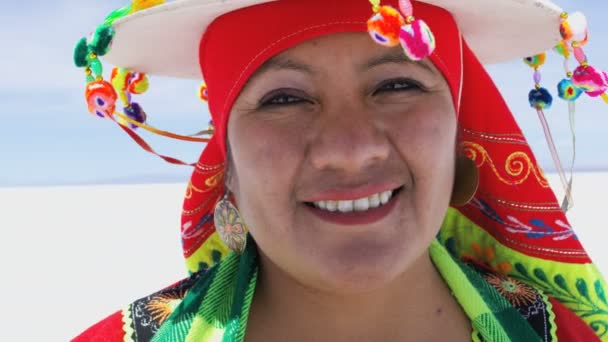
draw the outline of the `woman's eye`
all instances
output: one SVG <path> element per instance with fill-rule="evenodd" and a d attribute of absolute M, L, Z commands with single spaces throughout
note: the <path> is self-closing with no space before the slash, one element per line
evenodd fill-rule
<path fill-rule="evenodd" d="M 376 89 L 375 93 L 388 92 L 413 91 L 411 90 L 422 90 L 422 86 L 417 82 L 412 80 L 404 79 L 397 79 L 393 80 L 388 80 L 381 83 L 380 86 Z"/>
<path fill-rule="evenodd" d="M 260 107 L 277 106 L 284 106 L 298 104 L 305 102 L 305 100 L 300 97 L 287 94 L 277 94 L 266 99 L 262 99 L 260 102 Z"/>

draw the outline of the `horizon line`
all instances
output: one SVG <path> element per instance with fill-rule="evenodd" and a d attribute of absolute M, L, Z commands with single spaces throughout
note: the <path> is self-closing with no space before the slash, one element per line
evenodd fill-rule
<path fill-rule="evenodd" d="M 13 188 L 51 187 L 67 187 L 90 186 L 132 185 L 147 185 L 180 184 L 186 184 L 190 178 L 190 175 L 168 174 L 164 175 L 149 175 L 129 176 L 118 178 L 112 178 L 96 180 L 59 181 L 45 181 L 23 182 L 4 182 L 0 181 L 0 189 Z M 608 173 L 608 167 L 601 167 L 583 167 L 574 170 L 574 175 L 582 173 Z M 544 170 L 545 174 L 550 175 L 555 175 L 558 173 L 554 170 Z"/>

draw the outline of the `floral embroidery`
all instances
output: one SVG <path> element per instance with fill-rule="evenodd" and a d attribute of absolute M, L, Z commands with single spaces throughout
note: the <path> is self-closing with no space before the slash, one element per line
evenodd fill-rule
<path fill-rule="evenodd" d="M 522 252 L 506 246 L 497 241 L 497 238 L 454 209 L 450 209 L 438 236 L 446 247 L 455 257 L 468 259 L 480 264 L 489 264 L 491 268 L 498 269 L 495 263 L 507 259 L 512 268 L 506 275 L 534 288 L 540 290 L 543 294 L 559 301 L 585 321 L 601 339 L 608 337 L 608 297 L 606 293 L 607 286 L 594 265 L 587 263 L 576 264 L 564 262 L 558 263 L 547 260 L 534 259 Z M 557 223 L 555 227 L 549 227 L 545 230 L 531 231 L 524 234 L 531 234 L 533 238 L 541 238 L 535 233 L 541 233 L 551 237 L 559 237 L 572 233 L 571 227 Z M 487 217 L 505 226 L 510 224 L 483 200 L 476 199 L 473 204 L 478 209 Z M 541 309 L 540 304 L 525 311 L 519 310 L 522 315 L 535 315 Z M 583 255 L 584 251 L 570 250 L 567 256 L 572 257 Z M 543 225 L 542 221 L 535 221 L 534 225 Z M 567 229 L 562 232 L 556 231 L 562 227 Z M 512 233 L 505 231 L 506 236 Z M 534 254 L 537 250 L 529 250 Z M 570 239 L 576 239 L 573 234 Z"/>
<path fill-rule="evenodd" d="M 513 305 L 517 307 L 527 306 L 533 304 L 536 300 L 536 293 L 532 288 L 512 278 L 507 277 L 503 275 L 491 274 L 486 275 L 486 280 L 497 289 L 497 291 Z"/>
<path fill-rule="evenodd" d="M 146 305 L 146 308 L 150 313 L 153 319 L 161 325 L 172 313 L 176 307 L 180 304 L 185 295 L 185 291 L 177 291 L 179 292 L 172 293 L 160 294 L 153 297 L 151 299 Z"/>
<path fill-rule="evenodd" d="M 472 261 L 466 261 L 466 264 L 482 276 L 485 281 L 497 292 L 496 295 L 504 298 L 527 322 L 534 330 L 542 342 L 556 341 L 556 336 L 555 317 L 547 296 L 534 286 L 526 284 L 518 280 L 506 275 L 497 273 L 479 263 Z"/>
<path fill-rule="evenodd" d="M 514 265 L 516 272 L 513 276 L 529 283 L 534 283 L 546 294 L 558 300 L 563 303 L 579 316 L 584 318 L 588 321 L 591 328 L 601 337 L 605 336 L 608 332 L 608 323 L 605 319 L 608 314 L 608 301 L 606 297 L 606 292 L 599 279 L 594 282 L 591 290 L 588 282 L 584 279 L 578 278 L 574 285 L 574 290 L 568 283 L 565 277 L 560 274 L 555 275 L 552 279 L 540 268 L 535 268 L 529 272 L 528 268 L 519 262 Z"/>
<path fill-rule="evenodd" d="M 125 332 L 124 341 L 150 341 L 160 328 L 163 323 L 170 317 L 176 307 L 183 301 L 189 290 L 206 272 L 199 272 L 184 280 L 149 296 L 140 299 L 132 303 L 122 312 Z"/>
<path fill-rule="evenodd" d="M 481 212 L 485 216 L 502 225 L 508 233 L 517 234 L 525 234 L 526 238 L 536 239 L 546 237 L 550 237 L 556 241 L 564 240 L 570 238 L 578 239 L 577 238 L 571 226 L 560 220 L 555 220 L 555 226 L 551 226 L 540 219 L 532 219 L 527 223 L 522 222 L 514 216 L 509 215 L 506 219 L 502 217 L 486 202 L 480 199 L 474 198 L 470 204 Z"/>

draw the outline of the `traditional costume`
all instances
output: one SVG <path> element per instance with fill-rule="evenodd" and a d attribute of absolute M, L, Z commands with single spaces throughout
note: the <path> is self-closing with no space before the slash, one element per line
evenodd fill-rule
<path fill-rule="evenodd" d="M 542 52 L 555 47 L 559 58 L 578 61 L 576 70 L 567 69 L 557 91 L 565 103 L 574 103 L 582 93 L 604 98 L 608 83 L 608 75 L 590 65 L 582 49 L 587 40 L 587 26 L 581 14 L 567 14 L 549 0 L 427 0 L 414 2 L 389 0 L 383 2 L 359 0 L 322 1 L 318 0 L 178 0 L 170 2 L 134 0 L 132 4 L 112 13 L 91 37 L 78 42 L 75 54 L 76 65 L 86 69 L 89 112 L 113 120 L 149 152 L 156 153 L 134 130 L 138 127 L 171 136 L 146 124 L 146 112 L 132 99 L 148 87 L 147 74 L 203 79 L 206 84 L 199 93 L 208 102 L 212 120 L 208 137 L 171 135 L 186 140 L 208 142 L 188 183 L 183 209 L 181 233 L 189 278 L 131 304 L 84 332 L 75 341 L 244 341 L 250 305 L 255 292 L 259 258 L 253 237 L 247 236 L 247 246 L 242 253 L 231 252 L 218 236 L 214 221 L 214 208 L 225 192 L 223 175 L 226 155 L 226 128 L 230 109 L 250 76 L 268 59 L 304 41 L 338 32 L 366 32 L 381 45 L 402 45 L 409 59 L 429 58 L 445 78 L 451 90 L 465 153 L 479 169 L 479 187 L 473 199 L 464 206 L 449 208 L 437 238 L 428 249 L 431 259 L 472 324 L 472 341 L 608 341 L 608 287 L 577 238 L 564 213 L 564 208 L 557 200 L 518 125 L 483 65 L 522 57 L 534 70 L 534 88 L 529 94 L 531 106 L 541 115 L 553 102 L 550 92 L 541 85 L 540 69 L 546 57 Z M 113 70 L 111 78 L 104 80 L 100 60 L 102 56 L 119 67 Z M 170 163 L 187 164 L 170 157 L 159 155 Z M 124 111 L 117 110 L 118 101 L 123 101 Z M 233 219 L 228 214 L 223 222 Z"/>

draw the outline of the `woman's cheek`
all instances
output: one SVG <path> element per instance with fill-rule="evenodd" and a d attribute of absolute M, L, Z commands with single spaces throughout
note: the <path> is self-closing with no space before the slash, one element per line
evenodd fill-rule
<path fill-rule="evenodd" d="M 303 154 L 304 144 L 302 140 L 303 132 L 293 125 L 287 125 L 283 122 L 279 123 L 270 121 L 261 120 L 254 122 L 243 122 L 234 125 L 233 133 L 239 135 L 239 146 L 233 146 L 237 171 L 241 175 L 254 185 L 260 193 L 271 193 L 282 198 L 291 192 L 288 188 L 300 159 Z"/>

